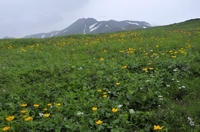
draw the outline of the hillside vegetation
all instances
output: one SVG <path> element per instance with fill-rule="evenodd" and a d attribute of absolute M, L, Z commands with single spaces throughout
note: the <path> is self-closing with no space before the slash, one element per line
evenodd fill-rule
<path fill-rule="evenodd" d="M 95 35 L 75 35 L 42 39 L 4 39 L 0 40 L 0 126 L 1 131 L 20 132 L 121 132 L 148 132 L 152 131 L 175 132 L 196 132 L 200 131 L 200 47 L 200 20 L 196 19 L 181 23 L 167 26 L 146 29 Z"/>

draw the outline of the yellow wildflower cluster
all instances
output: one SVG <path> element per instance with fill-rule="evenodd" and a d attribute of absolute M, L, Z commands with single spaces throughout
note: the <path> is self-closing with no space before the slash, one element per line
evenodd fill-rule
<path fill-rule="evenodd" d="M 26 107 L 28 105 L 26 104 L 21 104 L 22 107 Z"/>
<path fill-rule="evenodd" d="M 191 48 L 191 44 L 189 44 L 185 47 L 187 48 Z"/>
<path fill-rule="evenodd" d="M 52 106 L 52 103 L 48 103 L 47 106 Z"/>
<path fill-rule="evenodd" d="M 162 127 L 158 125 L 154 125 L 154 130 L 162 130 L 163 129 L 163 125 Z"/>
<path fill-rule="evenodd" d="M 100 89 L 97 90 L 99 93 L 103 91 Z"/>
<path fill-rule="evenodd" d="M 97 111 L 97 107 L 92 107 L 92 111 Z"/>
<path fill-rule="evenodd" d="M 153 53 L 152 56 L 155 57 L 157 56 L 157 53 Z"/>
<path fill-rule="evenodd" d="M 61 106 L 61 103 L 56 103 L 56 106 L 59 106 L 57 107 Z"/>
<path fill-rule="evenodd" d="M 124 69 L 128 68 L 127 67 L 126 65 L 121 67 Z"/>
<path fill-rule="evenodd" d="M 128 48 L 127 53 L 128 54 L 129 54 L 133 53 L 135 49 L 131 48 Z"/>
<path fill-rule="evenodd" d="M 172 57 L 174 59 L 177 57 L 175 55 L 170 57 Z"/>
<path fill-rule="evenodd" d="M 184 48 L 182 48 L 178 51 L 182 54 L 187 54 L 187 53 Z"/>
<path fill-rule="evenodd" d="M 8 126 L 6 126 L 2 128 L 2 131 L 7 131 L 11 128 Z"/>
<path fill-rule="evenodd" d="M 33 118 L 29 116 L 29 117 L 24 118 L 25 121 L 29 121 L 33 120 Z"/>
<path fill-rule="evenodd" d="M 13 48 L 11 44 L 10 46 L 9 44 L 8 49 L 12 49 Z"/>
<path fill-rule="evenodd" d="M 24 48 L 20 48 L 22 52 L 26 52 L 26 50 Z"/>
<path fill-rule="evenodd" d="M 5 119 L 10 122 L 10 121 L 14 120 L 15 116 L 9 116 Z"/>
<path fill-rule="evenodd" d="M 118 110 L 118 108 L 112 108 L 112 112 L 116 113 Z"/>
<path fill-rule="evenodd" d="M 103 61 L 104 59 L 105 58 L 100 58 L 100 61 Z"/>
<path fill-rule="evenodd" d="M 149 70 L 146 68 L 144 68 L 141 70 L 147 72 Z"/>
<path fill-rule="evenodd" d="M 34 107 L 37 108 L 39 107 L 39 104 L 34 104 Z"/>
<path fill-rule="evenodd" d="M 119 52 L 124 53 L 125 51 L 124 50 L 120 50 Z"/>
<path fill-rule="evenodd" d="M 20 111 L 22 114 L 26 113 L 26 109 L 25 111 L 24 109 Z"/>
<path fill-rule="evenodd" d="M 103 123 L 103 121 L 99 120 L 95 122 L 97 123 L 95 124 L 99 125 Z"/>
<path fill-rule="evenodd" d="M 142 71 L 148 72 L 148 70 L 153 71 L 155 69 L 151 67 L 149 68 L 143 68 Z"/>
<path fill-rule="evenodd" d="M 50 113 L 45 114 L 42 116 L 46 117 L 49 117 L 50 115 Z"/>
<path fill-rule="evenodd" d="M 116 85 L 120 85 L 120 82 L 116 82 Z"/>
<path fill-rule="evenodd" d="M 107 92 L 103 92 L 103 98 L 107 98 L 108 94 L 107 96 Z"/>

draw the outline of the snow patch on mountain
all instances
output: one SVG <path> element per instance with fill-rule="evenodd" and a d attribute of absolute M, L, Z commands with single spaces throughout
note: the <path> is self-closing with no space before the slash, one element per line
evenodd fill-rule
<path fill-rule="evenodd" d="M 69 30 L 65 30 L 65 31 L 62 32 L 64 33 L 68 31 Z"/>
<path fill-rule="evenodd" d="M 89 29 L 91 29 L 98 23 L 96 23 L 90 26 L 89 25 Z"/>
<path fill-rule="evenodd" d="M 99 28 L 102 24 L 101 22 L 98 26 L 91 29 L 90 28 L 90 32 L 91 32 Z"/>
<path fill-rule="evenodd" d="M 52 37 L 54 34 L 51 34 Z"/>
<path fill-rule="evenodd" d="M 143 28 L 146 28 L 144 25 Z"/>
<path fill-rule="evenodd" d="M 105 26 L 108 27 L 108 25 Z"/>
<path fill-rule="evenodd" d="M 41 38 L 44 38 L 46 36 L 44 35 L 43 34 Z"/>
<path fill-rule="evenodd" d="M 87 33 L 86 32 L 86 24 L 85 27 L 83 31 L 83 34 Z"/>
<path fill-rule="evenodd" d="M 128 22 L 127 23 L 136 25 L 140 26 L 139 25 L 138 23 Z"/>
<path fill-rule="evenodd" d="M 55 35 L 56 35 L 60 32 L 56 32 Z"/>

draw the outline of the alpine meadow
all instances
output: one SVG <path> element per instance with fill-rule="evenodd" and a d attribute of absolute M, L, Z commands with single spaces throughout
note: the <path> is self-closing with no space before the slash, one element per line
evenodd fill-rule
<path fill-rule="evenodd" d="M 58 36 L 54 37 L 41 39 L 37 38 L 5 39 L 0 39 L 0 130 L 12 132 L 151 132 L 155 131 L 166 132 L 200 132 L 200 19 L 192 19 L 187 21 L 170 25 L 133 30 L 99 34 Z"/>

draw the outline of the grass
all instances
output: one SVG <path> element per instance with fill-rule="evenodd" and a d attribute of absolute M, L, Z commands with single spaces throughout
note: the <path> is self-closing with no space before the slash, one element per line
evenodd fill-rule
<path fill-rule="evenodd" d="M 200 131 L 200 80 L 200 69 L 199 65 L 200 59 L 200 21 L 197 19 L 181 23 L 167 26 L 131 31 L 92 35 L 76 35 L 57 37 L 42 39 L 0 39 L 0 125 L 1 131 L 20 132 L 39 132 L 43 131 L 56 132 L 92 132 L 96 131 L 101 132 L 149 132 L 153 131 L 174 132 L 180 131 L 185 132 L 196 132 Z"/>

